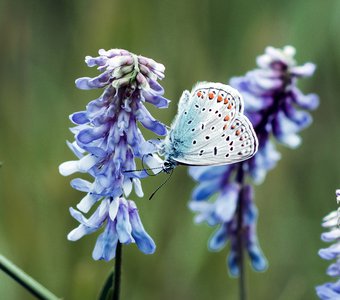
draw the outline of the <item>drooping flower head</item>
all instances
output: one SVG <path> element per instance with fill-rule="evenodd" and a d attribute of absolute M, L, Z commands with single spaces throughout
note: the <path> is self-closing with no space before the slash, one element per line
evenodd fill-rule
<path fill-rule="evenodd" d="M 327 283 L 316 287 L 316 291 L 319 298 L 323 300 L 327 300 L 340 299 L 340 227 L 339 229 L 340 216 L 339 211 L 333 211 L 324 218 L 322 226 L 329 230 L 322 234 L 321 238 L 324 242 L 333 243 L 332 245 L 327 248 L 321 249 L 319 252 L 320 257 L 326 260 L 336 260 L 327 268 L 327 274 L 332 277 L 338 278 L 337 282 Z M 337 200 L 339 203 L 340 199 L 340 190 L 336 191 Z"/>
<path fill-rule="evenodd" d="M 244 183 L 248 177 L 259 183 L 263 182 L 267 172 L 275 167 L 280 155 L 276 149 L 274 140 L 293 149 L 300 144 L 301 140 L 297 133 L 311 124 L 312 119 L 308 111 L 316 108 L 318 104 L 318 97 L 313 94 L 304 95 L 297 87 L 298 78 L 309 77 L 314 73 L 315 65 L 311 63 L 307 63 L 302 66 L 297 66 L 294 59 L 295 49 L 289 45 L 281 49 L 268 47 L 265 53 L 257 58 L 258 69 L 248 72 L 244 77 L 235 77 L 230 80 L 230 85 L 238 90 L 244 98 L 245 106 L 245 113 L 252 123 L 259 141 L 258 151 L 251 159 L 240 163 L 218 167 L 191 167 L 189 173 L 199 183 L 193 192 L 189 207 L 198 214 L 195 221 L 199 223 L 205 221 L 212 226 L 220 226 L 210 240 L 209 245 L 210 250 L 218 250 L 223 248 L 229 239 L 231 244 L 228 264 L 230 273 L 237 277 L 239 273 L 239 238 L 243 241 L 242 246 L 246 248 L 253 268 L 258 271 L 266 270 L 267 263 L 259 246 L 256 234 L 256 228 L 257 210 L 254 203 L 253 187 Z M 211 201 L 216 192 L 218 196 L 216 201 Z"/>
<path fill-rule="evenodd" d="M 61 174 L 66 176 L 76 172 L 87 173 L 94 178 L 93 182 L 78 178 L 72 180 L 70 185 L 74 188 L 87 194 L 77 206 L 78 210 L 70 209 L 71 215 L 81 224 L 68 234 L 68 239 L 74 241 L 105 226 L 104 232 L 98 237 L 92 258 L 109 260 L 114 258 L 117 242 L 125 244 L 136 243 L 140 250 L 147 254 L 155 252 L 155 245 L 153 241 L 143 228 L 136 205 L 132 200 L 126 199 L 133 189 L 139 197 L 143 196 L 140 179 L 147 175 L 144 171 L 137 176 L 135 172 L 124 172 L 136 169 L 135 158 L 142 159 L 144 155 L 157 151 L 155 144 L 145 140 L 137 125 L 138 122 L 158 135 L 166 135 L 166 129 L 164 125 L 152 117 L 144 105 L 145 101 L 161 108 L 166 108 L 169 101 L 163 97 L 164 90 L 156 80 L 164 78 L 164 66 L 151 59 L 119 49 L 113 49 L 108 51 L 99 50 L 99 57 L 86 56 L 85 61 L 90 68 L 96 66 L 101 73 L 93 78 L 87 77 L 76 79 L 76 86 L 80 89 L 104 89 L 102 95 L 88 104 L 86 110 L 74 113 L 69 117 L 76 126 L 70 129 L 75 137 L 75 141 L 67 144 L 79 160 L 62 163 L 59 168 Z M 89 218 L 84 217 L 96 203 L 100 203 Z M 146 162 L 152 165 L 154 157 L 148 156 Z"/>
<path fill-rule="evenodd" d="M 294 59 L 295 49 L 290 46 L 286 46 L 282 50 L 271 47 L 267 48 L 265 53 L 257 58 L 257 63 L 259 68 L 249 72 L 243 77 L 236 77 L 231 79 L 230 84 L 240 91 L 244 98 L 245 104 L 245 113 L 251 121 L 256 131 L 259 142 L 259 151 L 252 159 L 247 162 L 250 174 L 256 183 L 261 183 L 264 179 L 267 172 L 276 166 L 277 161 L 280 159 L 280 155 L 277 151 L 274 142 L 269 138 L 274 137 L 277 142 L 291 148 L 295 148 L 300 145 L 301 139 L 298 133 L 312 123 L 312 117 L 308 111 L 317 108 L 319 101 L 318 96 L 314 94 L 304 95 L 297 86 L 298 79 L 312 76 L 316 68 L 314 64 L 310 63 L 306 63 L 301 66 L 297 66 Z"/>

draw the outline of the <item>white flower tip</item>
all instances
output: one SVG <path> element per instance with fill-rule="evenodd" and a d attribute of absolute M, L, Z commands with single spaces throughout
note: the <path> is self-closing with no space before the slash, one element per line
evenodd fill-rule
<path fill-rule="evenodd" d="M 92 204 L 90 207 L 89 203 L 87 203 L 83 201 L 82 201 L 75 206 L 77 207 L 79 211 L 86 213 L 89 211 L 92 206 Z"/>
<path fill-rule="evenodd" d="M 296 50 L 293 46 L 289 45 L 288 45 L 284 47 L 283 50 L 283 51 L 286 56 L 290 56 L 291 57 L 295 56 L 296 52 Z"/>
<path fill-rule="evenodd" d="M 125 180 L 123 184 L 123 188 L 124 194 L 127 198 L 129 196 L 132 190 L 132 183 L 130 179 L 129 178 Z"/>
<path fill-rule="evenodd" d="M 135 192 L 138 197 L 143 197 L 144 195 L 141 184 L 140 180 L 136 178 L 133 179 L 134 188 Z"/>
<path fill-rule="evenodd" d="M 78 168 L 78 161 L 68 161 L 59 165 L 59 173 L 64 176 L 68 176 L 74 173 L 79 171 Z"/>
<path fill-rule="evenodd" d="M 261 55 L 256 58 L 256 62 L 259 67 L 263 68 L 267 68 L 271 62 L 271 60 L 270 56 L 269 56 L 265 54 L 266 55 Z"/>
<path fill-rule="evenodd" d="M 75 241 L 79 239 L 79 237 L 77 237 L 76 230 L 75 228 L 74 230 L 73 230 L 67 235 L 67 239 L 70 241 Z"/>
<path fill-rule="evenodd" d="M 94 166 L 97 162 L 97 158 L 93 155 L 87 155 L 83 157 L 76 163 L 78 163 L 77 167 L 80 172 L 86 172 Z"/>

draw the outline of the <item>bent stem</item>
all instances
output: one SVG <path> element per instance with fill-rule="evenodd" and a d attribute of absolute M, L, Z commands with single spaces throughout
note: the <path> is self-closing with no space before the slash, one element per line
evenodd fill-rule
<path fill-rule="evenodd" d="M 237 182 L 239 183 L 241 187 L 238 201 L 237 214 L 237 228 L 238 244 L 237 242 L 238 251 L 239 277 L 239 299 L 241 300 L 245 300 L 247 299 L 246 292 L 245 280 L 244 257 L 244 251 L 243 228 L 243 210 L 244 208 L 243 193 L 244 175 L 243 164 L 241 164 L 238 171 L 237 176 Z"/>
<path fill-rule="evenodd" d="M 0 269 L 2 270 L 17 282 L 38 299 L 45 300 L 56 300 L 60 299 L 55 295 L 27 274 L 2 255 L 0 255 Z"/>
<path fill-rule="evenodd" d="M 112 300 L 119 300 L 120 292 L 121 273 L 122 257 L 122 244 L 119 242 L 118 242 L 116 250 L 115 267 L 113 285 L 113 289 Z"/>

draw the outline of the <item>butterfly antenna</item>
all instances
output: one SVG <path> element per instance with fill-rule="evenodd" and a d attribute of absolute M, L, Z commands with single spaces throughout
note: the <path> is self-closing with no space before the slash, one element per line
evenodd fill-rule
<path fill-rule="evenodd" d="M 163 169 L 163 167 L 156 167 L 154 168 L 149 168 L 130 170 L 124 170 L 123 173 L 136 172 L 140 172 L 144 171 L 150 176 L 155 176 L 159 173 L 155 174 L 150 174 L 146 171 L 149 170 Z"/>
<path fill-rule="evenodd" d="M 173 173 L 173 168 L 170 173 L 168 178 L 152 193 L 149 198 L 150 201 L 158 191 L 168 182 L 171 177 Z"/>

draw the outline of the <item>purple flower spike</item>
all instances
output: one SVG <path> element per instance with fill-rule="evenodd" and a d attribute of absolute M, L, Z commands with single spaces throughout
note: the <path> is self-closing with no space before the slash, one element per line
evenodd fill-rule
<path fill-rule="evenodd" d="M 292 46 L 287 46 L 282 49 L 268 47 L 263 55 L 257 58 L 258 68 L 249 72 L 244 76 L 230 79 L 230 85 L 239 90 L 244 99 L 244 112 L 252 123 L 258 138 L 259 143 L 258 152 L 249 160 L 235 164 L 217 167 L 190 167 L 189 173 L 198 183 L 193 192 L 189 208 L 196 213 L 195 221 L 199 223 L 205 221 L 212 226 L 219 226 L 209 243 L 209 249 L 215 251 L 220 250 L 230 241 L 230 253 L 228 257 L 228 265 L 231 276 L 239 276 L 239 245 L 238 241 L 241 236 L 243 247 L 247 252 L 253 267 L 256 271 L 264 271 L 267 267 L 267 262 L 260 248 L 256 233 L 257 210 L 254 201 L 252 187 L 244 184 L 248 176 L 257 184 L 263 183 L 268 171 L 274 168 L 282 156 L 276 149 L 275 141 L 288 147 L 295 148 L 301 144 L 300 131 L 312 124 L 312 118 L 309 112 L 318 106 L 319 100 L 315 94 L 304 95 L 297 87 L 298 79 L 311 76 L 315 70 L 315 65 L 310 62 L 298 67 L 294 58 L 295 50 Z M 336 249 L 325 250 L 326 255 L 334 257 Z M 217 200 L 211 202 L 211 198 L 218 192 Z M 334 238 L 332 234 L 324 237 L 326 239 Z M 241 214 L 241 231 L 238 224 Z M 237 208 L 242 207 L 242 212 Z M 334 272 L 334 267 L 330 272 Z M 234 192 L 230 192 L 231 188 Z"/>
<path fill-rule="evenodd" d="M 164 108 L 168 106 L 169 100 L 163 97 L 164 90 L 157 81 L 164 78 L 164 66 L 151 59 L 133 54 L 125 50 L 117 49 L 106 50 L 100 49 L 98 57 L 87 56 L 85 60 L 89 67 L 96 67 L 101 73 L 93 78 L 85 77 L 76 80 L 76 86 L 80 89 L 105 89 L 98 99 L 92 101 L 86 106 L 86 110 L 74 113 L 69 118 L 76 126 L 70 129 L 75 137 L 75 141 L 67 144 L 79 160 L 63 162 L 59 167 L 60 173 L 65 176 L 78 172 L 90 174 L 94 178 L 93 183 L 79 178 L 71 180 L 71 184 L 74 189 L 87 193 L 77 206 L 77 210 L 70 208 L 71 215 L 81 224 L 69 233 L 68 239 L 74 241 L 104 227 L 104 231 L 98 237 L 93 253 L 93 258 L 97 260 L 102 259 L 108 261 L 115 257 L 116 247 L 118 242 L 125 244 L 135 243 L 144 254 L 153 254 L 156 248 L 155 243 L 145 230 L 143 226 L 135 203 L 131 200 L 127 200 L 133 189 L 138 197 L 143 197 L 140 179 L 147 176 L 146 172 L 128 172 L 136 169 L 135 159 L 142 159 L 146 155 L 157 151 L 156 144 L 152 141 L 145 141 L 138 127 L 138 123 L 158 135 L 165 135 L 167 131 L 165 125 L 153 118 L 144 105 L 145 101 L 159 108 Z M 157 156 L 148 155 L 145 161 L 147 165 L 153 166 L 160 165 L 160 161 Z M 89 212 L 96 203 L 100 203 L 93 214 L 88 219 L 82 214 Z"/>
<path fill-rule="evenodd" d="M 333 244 L 327 248 L 322 249 L 318 252 L 320 257 L 326 260 L 336 260 L 328 268 L 326 273 L 332 277 L 340 278 L 340 227 L 339 229 L 340 216 L 338 211 L 333 211 L 324 218 L 322 225 L 325 229 L 326 228 L 330 230 L 321 235 L 321 239 L 326 242 L 333 242 Z M 338 299 L 340 300 L 340 279 L 336 282 L 332 283 L 326 283 L 322 285 L 316 287 L 316 291 L 319 298 L 323 300 Z M 340 201 L 340 190 L 336 190 L 337 201 Z"/>

